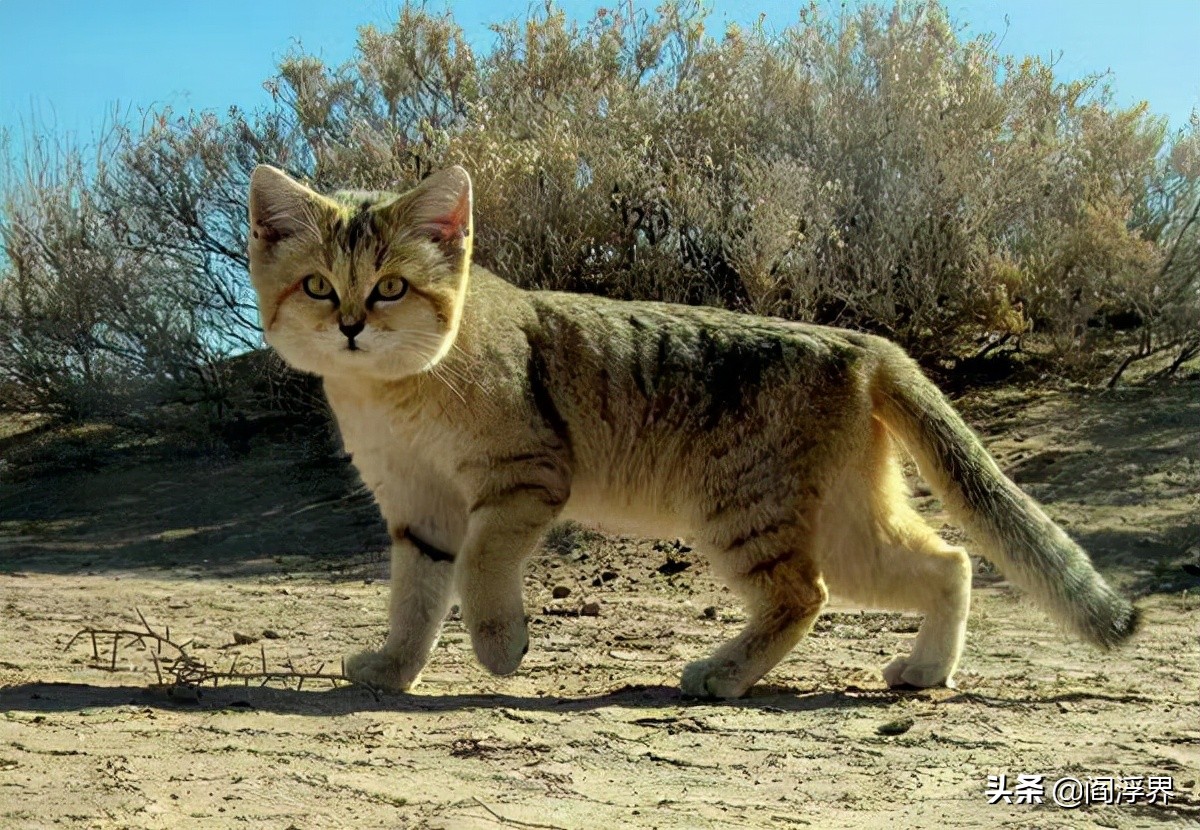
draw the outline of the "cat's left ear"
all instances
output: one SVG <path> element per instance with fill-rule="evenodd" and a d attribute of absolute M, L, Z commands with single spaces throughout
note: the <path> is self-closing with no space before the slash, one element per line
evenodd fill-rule
<path fill-rule="evenodd" d="M 448 254 L 465 252 L 469 250 L 472 231 L 472 186 L 470 176 L 462 166 L 453 166 L 434 173 L 421 182 L 412 194 L 412 200 L 408 206 L 409 228 L 415 225 L 418 232 L 436 242 Z"/>

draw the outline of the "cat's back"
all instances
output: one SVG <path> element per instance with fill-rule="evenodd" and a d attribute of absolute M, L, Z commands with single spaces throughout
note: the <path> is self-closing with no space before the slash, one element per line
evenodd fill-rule
<path fill-rule="evenodd" d="M 863 366 L 879 348 L 877 337 L 843 329 L 760 316 L 719 308 L 645 301 L 615 300 L 592 295 L 540 291 L 527 293 L 535 316 L 528 332 L 535 348 L 557 358 L 572 375 L 592 369 L 598 380 L 628 377 L 643 396 L 681 385 L 700 384 L 719 397 L 730 392 L 746 393 L 771 382 L 830 384 Z"/>

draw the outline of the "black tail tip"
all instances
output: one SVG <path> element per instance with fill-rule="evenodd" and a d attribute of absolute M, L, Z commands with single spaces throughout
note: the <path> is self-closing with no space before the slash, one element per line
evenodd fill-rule
<path fill-rule="evenodd" d="M 1123 607 L 1118 613 L 1114 614 L 1110 623 L 1102 629 L 1099 645 L 1106 649 L 1114 648 L 1122 645 L 1141 629 L 1143 618 L 1141 609 L 1131 603 L 1125 602 Z"/>
<path fill-rule="evenodd" d="M 1121 634 L 1123 639 L 1127 639 L 1137 633 L 1140 629 L 1143 621 L 1142 610 L 1135 605 L 1131 604 L 1126 619 L 1126 624 Z"/>

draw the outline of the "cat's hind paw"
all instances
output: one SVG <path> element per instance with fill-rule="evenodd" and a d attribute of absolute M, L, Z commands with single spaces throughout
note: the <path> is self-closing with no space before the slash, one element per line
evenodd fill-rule
<path fill-rule="evenodd" d="M 905 687 L 926 688 L 942 686 L 953 689 L 952 668 L 941 664 L 929 664 L 911 663 L 909 657 L 896 657 L 881 670 L 886 683 L 892 688 Z"/>
<path fill-rule="evenodd" d="M 344 674 L 349 680 L 375 689 L 399 692 L 408 691 L 417 681 L 421 668 L 414 669 L 397 660 L 385 652 L 367 650 L 345 659 Z"/>
<path fill-rule="evenodd" d="M 747 683 L 737 665 L 729 661 L 712 658 L 692 662 L 685 667 L 681 680 L 681 691 L 685 696 L 704 698 L 735 699 L 743 696 L 754 681 Z"/>

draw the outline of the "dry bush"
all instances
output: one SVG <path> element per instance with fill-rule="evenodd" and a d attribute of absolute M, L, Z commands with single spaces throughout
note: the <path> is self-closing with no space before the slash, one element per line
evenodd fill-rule
<path fill-rule="evenodd" d="M 184 279 L 172 264 L 150 253 L 131 250 L 123 244 L 124 227 L 119 212 L 112 212 L 98 195 L 97 185 L 108 175 L 103 167 L 89 177 L 85 159 L 78 147 L 50 148 L 44 143 L 35 143 L 24 168 L 8 170 L 4 183 L 3 214 L 0 235 L 8 271 L 0 282 L 0 377 L 12 393 L 4 403 L 9 410 L 50 413 L 70 418 L 117 414 L 159 398 L 185 375 L 196 359 L 203 334 L 190 307 L 179 301 L 171 289 Z"/>
<path fill-rule="evenodd" d="M 394 31 L 363 30 L 358 61 L 335 69 L 300 54 L 286 62 L 278 82 L 279 100 L 292 108 L 319 156 L 314 178 L 402 188 L 439 165 L 462 163 L 476 174 L 480 259 L 522 285 L 727 306 L 881 330 L 926 357 L 949 357 L 980 337 L 1019 334 L 1033 326 L 1053 337 L 1062 358 L 1089 345 L 1078 333 L 1099 315 L 1132 310 L 1135 283 L 1161 267 L 1165 237 L 1138 221 L 1153 185 L 1163 182 L 1164 125 L 1140 107 L 1116 109 L 1098 76 L 1063 84 L 1046 62 L 1001 57 L 988 37 L 963 41 L 938 4 L 862 8 L 834 20 L 809 6 L 794 25 L 777 34 L 731 27 L 719 38 L 705 32 L 706 13 L 688 3 L 668 3 L 653 13 L 602 10 L 582 25 L 554 8 L 496 27 L 496 43 L 486 56 L 471 55 L 451 17 L 406 6 Z"/>
<path fill-rule="evenodd" d="M 1137 348 L 1127 355 L 1110 378 L 1109 385 L 1114 386 L 1132 362 L 1163 353 L 1169 354 L 1169 361 L 1155 376 L 1169 376 L 1200 352 L 1200 114 L 1193 113 L 1189 126 L 1173 142 L 1170 153 L 1158 159 L 1160 166 L 1143 195 L 1135 220 L 1141 234 L 1153 247 L 1149 267 L 1128 269 L 1115 284 L 1118 301 L 1134 312 L 1139 326 Z"/>
<path fill-rule="evenodd" d="M 1144 356 L 1166 355 L 1169 372 L 1200 351 L 1198 122 L 1171 138 L 1143 106 L 1116 108 L 1100 76 L 1064 83 L 1044 60 L 1003 57 L 990 37 L 965 39 L 937 3 L 864 6 L 830 18 L 814 3 L 782 32 L 732 27 L 714 35 L 699 4 L 670 0 L 651 13 L 626 5 L 576 23 L 553 5 L 494 27 L 495 43 L 483 54 L 474 54 L 452 16 L 405 2 L 391 28 L 362 27 L 354 60 L 334 67 L 297 50 L 266 83 L 275 104 L 257 113 L 150 113 L 139 129 L 122 129 L 94 172 L 77 159 L 32 166 L 37 175 L 8 176 L 1 187 L 8 274 L 0 282 L 0 378 L 8 406 L 78 414 L 166 396 L 225 414 L 238 381 L 225 362 L 262 343 L 245 270 L 245 201 L 249 173 L 260 161 L 277 164 L 323 188 L 405 189 L 438 167 L 461 162 L 475 177 L 479 261 L 521 285 L 729 307 L 886 333 L 929 361 L 983 354 L 1032 330 L 1050 336 L 1062 368 L 1091 350 L 1097 330 L 1137 326 L 1138 346 L 1112 374 Z"/>

